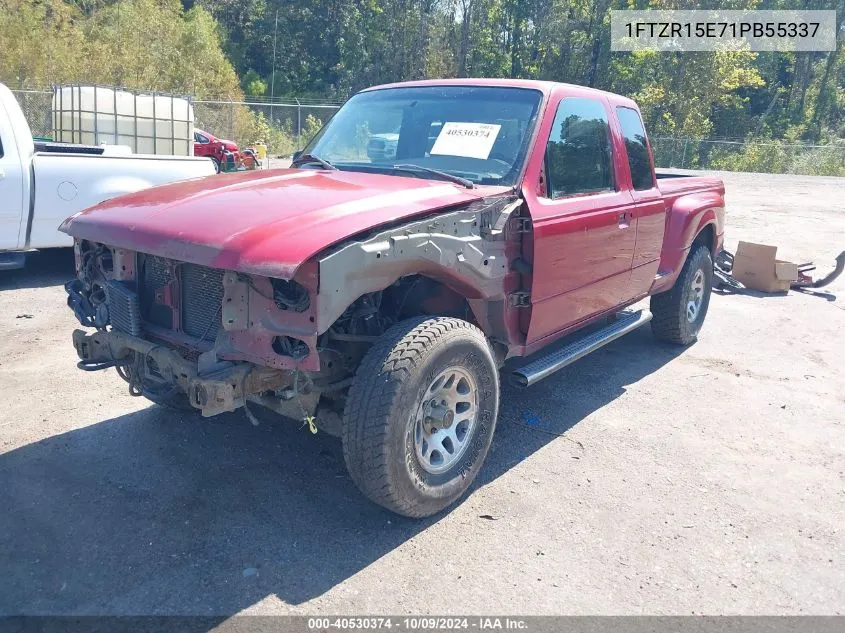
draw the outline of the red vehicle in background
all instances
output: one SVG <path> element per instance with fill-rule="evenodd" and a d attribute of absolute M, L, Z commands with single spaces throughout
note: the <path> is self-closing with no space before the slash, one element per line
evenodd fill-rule
<path fill-rule="evenodd" d="M 207 157 L 211 158 L 215 165 L 216 171 L 221 172 L 221 165 L 225 162 L 226 152 L 230 152 L 233 156 L 234 162 L 237 165 L 240 160 L 240 153 L 237 144 L 229 140 L 220 139 L 209 133 L 199 129 L 194 129 L 194 155 L 198 157 Z"/>

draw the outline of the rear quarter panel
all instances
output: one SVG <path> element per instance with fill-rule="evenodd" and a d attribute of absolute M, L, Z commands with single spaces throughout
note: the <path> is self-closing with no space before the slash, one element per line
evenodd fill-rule
<path fill-rule="evenodd" d="M 651 294 L 667 290 L 673 285 L 678 276 L 693 242 L 699 234 L 709 226 L 712 227 L 713 238 L 708 245 L 715 256 L 723 245 L 725 216 L 724 184 L 718 178 L 706 176 L 693 176 L 684 178 L 658 179 L 658 186 L 664 198 L 667 210 L 664 239 L 657 279 L 652 288 Z"/>

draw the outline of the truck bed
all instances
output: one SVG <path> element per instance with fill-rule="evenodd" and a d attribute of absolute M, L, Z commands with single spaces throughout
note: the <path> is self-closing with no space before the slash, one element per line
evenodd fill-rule
<path fill-rule="evenodd" d="M 724 185 L 720 178 L 713 176 L 702 175 L 679 172 L 666 172 L 661 170 L 656 172 L 657 185 L 667 202 L 667 206 L 671 205 L 678 196 L 701 191 L 717 191 L 724 194 Z"/>
<path fill-rule="evenodd" d="M 50 141 L 34 141 L 34 148 L 36 152 L 47 153 L 74 154 L 83 154 L 102 155 L 104 152 L 104 146 L 81 145 L 77 144 L 59 143 Z"/>

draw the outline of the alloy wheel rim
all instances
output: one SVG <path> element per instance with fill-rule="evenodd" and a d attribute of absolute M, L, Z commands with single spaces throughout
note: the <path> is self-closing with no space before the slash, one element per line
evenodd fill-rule
<path fill-rule="evenodd" d="M 705 275 L 703 269 L 698 269 L 693 277 L 687 299 L 686 311 L 686 315 L 688 322 L 693 323 L 698 317 L 701 311 L 704 297 Z"/>
<path fill-rule="evenodd" d="M 426 391 L 416 413 L 414 431 L 414 443 L 417 459 L 423 469 L 432 474 L 439 474 L 447 471 L 462 458 L 470 443 L 478 416 L 478 389 L 475 379 L 465 370 L 458 367 L 449 367 L 436 376 Z"/>

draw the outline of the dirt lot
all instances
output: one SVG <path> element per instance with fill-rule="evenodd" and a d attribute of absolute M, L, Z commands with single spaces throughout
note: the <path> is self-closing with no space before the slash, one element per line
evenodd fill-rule
<path fill-rule="evenodd" d="M 700 342 L 685 350 L 654 344 L 647 329 L 631 334 L 526 392 L 506 386 L 494 449 L 468 499 L 446 515 L 421 523 L 397 518 L 361 499 L 347 477 L 338 442 L 267 414 L 256 428 L 240 413 L 207 420 L 191 415 L 180 417 L 128 395 L 126 386 L 114 373 L 77 371 L 69 334 L 77 324 L 65 305 L 61 283 L 72 273 L 69 253 L 47 253 L 33 258 L 29 269 L 0 275 L 0 613 L 124 614 L 347 613 L 687 614 L 692 613 L 845 613 L 845 277 L 819 294 L 715 295 Z M 845 179 L 724 174 L 729 192 L 729 248 L 740 238 L 778 243 L 784 257 L 829 264 L 845 244 Z"/>

